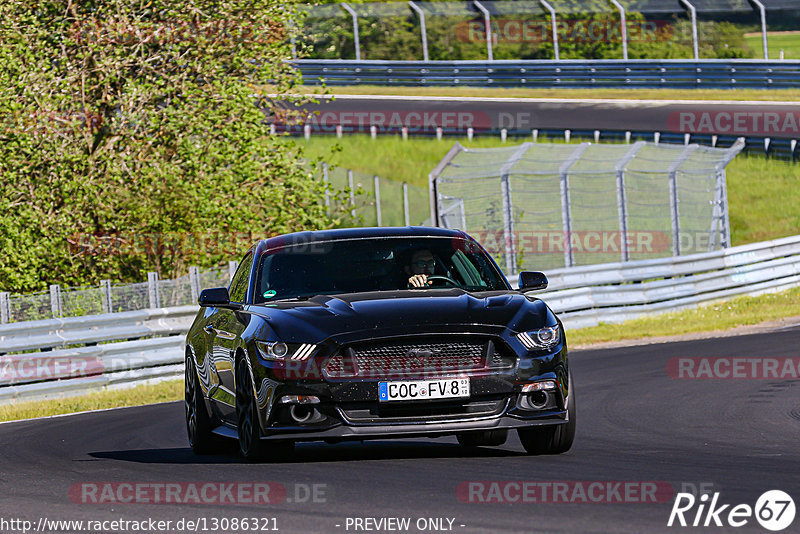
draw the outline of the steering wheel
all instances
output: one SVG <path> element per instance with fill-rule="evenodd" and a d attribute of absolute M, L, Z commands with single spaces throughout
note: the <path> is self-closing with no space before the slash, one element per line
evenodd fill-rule
<path fill-rule="evenodd" d="M 438 275 L 431 275 L 427 277 L 427 281 L 438 280 L 442 280 L 450 283 L 455 287 L 462 287 L 457 282 L 450 278 L 446 276 Z M 421 288 L 414 287 L 409 284 L 409 288 L 417 289 L 423 289 L 428 286 L 424 286 Z"/>

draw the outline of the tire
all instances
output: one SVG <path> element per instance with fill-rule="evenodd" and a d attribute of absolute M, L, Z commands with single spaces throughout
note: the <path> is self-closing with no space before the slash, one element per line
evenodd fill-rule
<path fill-rule="evenodd" d="M 502 446 L 506 441 L 508 436 L 508 430 L 494 430 L 490 431 L 472 432 L 461 433 L 457 434 L 457 439 L 460 444 L 465 447 L 498 446 Z"/>
<path fill-rule="evenodd" d="M 221 449 L 221 439 L 212 433 L 214 426 L 213 422 L 207 411 L 192 355 L 188 354 L 185 361 L 185 416 L 189 443 L 192 450 L 195 454 L 207 454 L 217 452 Z"/>
<path fill-rule="evenodd" d="M 290 456 L 294 449 L 294 443 L 289 441 L 264 442 L 261 438 L 260 426 L 258 416 L 258 412 L 252 379 L 245 358 L 240 358 L 236 367 L 236 408 L 239 451 L 242 457 L 249 461 L 262 461 L 266 459 L 282 459 Z"/>
<path fill-rule="evenodd" d="M 561 454 L 569 451 L 574 441 L 576 429 L 576 416 L 575 393 L 572 384 L 571 374 L 569 380 L 567 412 L 569 416 L 569 422 L 565 424 L 535 428 L 518 429 L 518 434 L 524 448 L 530 455 Z"/>

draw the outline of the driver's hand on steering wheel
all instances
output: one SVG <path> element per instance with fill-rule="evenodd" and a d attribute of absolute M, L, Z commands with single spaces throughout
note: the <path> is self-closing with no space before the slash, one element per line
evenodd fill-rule
<path fill-rule="evenodd" d="M 425 287 L 431 285 L 432 281 L 428 281 L 428 275 L 424 274 L 417 274 L 410 277 L 408 283 L 410 287 L 420 288 Z"/>

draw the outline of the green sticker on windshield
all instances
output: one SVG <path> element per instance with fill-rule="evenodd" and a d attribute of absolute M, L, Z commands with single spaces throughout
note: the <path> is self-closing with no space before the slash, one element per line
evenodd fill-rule
<path fill-rule="evenodd" d="M 263 296 L 265 298 L 271 298 L 273 297 L 278 293 L 274 290 L 269 290 L 265 292 L 264 291 Z"/>

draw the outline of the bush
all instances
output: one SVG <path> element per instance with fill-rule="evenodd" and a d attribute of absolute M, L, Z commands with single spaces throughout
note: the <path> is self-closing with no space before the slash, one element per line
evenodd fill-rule
<path fill-rule="evenodd" d="M 73 285 L 96 284 L 101 278 L 140 282 L 149 269 L 168 279 L 186 271 L 187 265 L 209 266 L 240 255 L 257 238 L 290 231 L 334 226 L 346 215 L 328 215 L 320 202 L 322 185 L 302 163 L 296 146 L 270 134 L 265 115 L 276 111 L 271 100 L 260 98 L 255 87 L 265 87 L 291 101 L 286 94 L 300 79 L 282 60 L 291 56 L 286 33 L 296 15 L 292 3 L 261 0 L 199 0 L 188 4 L 169 0 L 96 0 L 78 3 L 65 0 L 45 0 L 37 3 L 3 2 L 0 7 L 0 118 L 0 289 L 29 292 L 54 283 Z"/>

